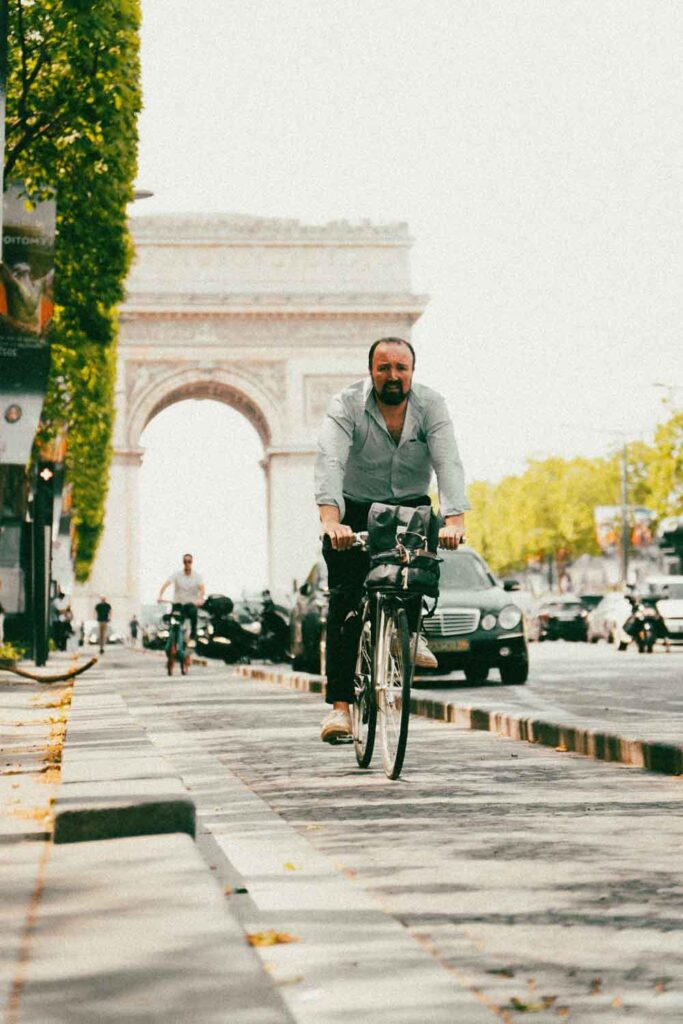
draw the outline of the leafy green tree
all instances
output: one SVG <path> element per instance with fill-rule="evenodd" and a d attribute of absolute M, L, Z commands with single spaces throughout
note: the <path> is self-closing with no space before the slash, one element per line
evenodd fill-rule
<path fill-rule="evenodd" d="M 29 195 L 38 196 L 51 187 L 57 192 L 58 234 L 55 275 L 55 317 L 52 330 L 53 363 L 40 440 L 46 440 L 65 423 L 68 429 L 67 473 L 72 481 L 77 535 L 77 576 L 86 579 L 102 529 L 111 449 L 117 327 L 116 308 L 123 296 L 123 286 L 131 255 L 126 216 L 136 171 L 137 118 L 141 105 L 139 57 L 140 0 L 9 0 L 8 68 L 5 180 L 23 180 Z"/>
<path fill-rule="evenodd" d="M 652 503 L 660 517 L 683 514 L 683 412 L 679 412 L 657 428 L 654 441 L 653 454 L 647 465 L 647 483 L 650 490 Z"/>

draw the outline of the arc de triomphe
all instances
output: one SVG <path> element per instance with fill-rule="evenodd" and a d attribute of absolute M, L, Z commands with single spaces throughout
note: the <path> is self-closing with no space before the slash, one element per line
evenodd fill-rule
<path fill-rule="evenodd" d="M 313 501 L 313 462 L 316 434 L 330 396 L 341 387 L 366 373 L 367 348 L 378 336 L 407 335 L 427 303 L 411 291 L 409 267 L 410 239 L 406 225 L 335 222 L 316 227 L 290 220 L 218 215 L 143 216 L 130 221 L 136 254 L 120 319 L 114 446 L 104 532 L 89 584 L 79 589 L 79 603 L 87 617 L 100 594 L 106 594 L 122 621 L 139 610 L 138 478 L 144 453 L 139 441 L 146 425 L 163 409 L 186 398 L 213 398 L 236 408 L 253 424 L 262 442 L 267 504 L 269 586 L 286 589 L 310 567 L 318 547 L 318 526 Z"/>

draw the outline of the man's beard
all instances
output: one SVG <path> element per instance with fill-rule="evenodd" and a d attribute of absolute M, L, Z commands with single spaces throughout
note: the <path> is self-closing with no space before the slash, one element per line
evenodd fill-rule
<path fill-rule="evenodd" d="M 386 382 L 383 386 L 380 392 L 375 391 L 381 401 L 387 405 L 399 405 L 405 400 L 407 393 L 403 388 L 401 382 Z"/>

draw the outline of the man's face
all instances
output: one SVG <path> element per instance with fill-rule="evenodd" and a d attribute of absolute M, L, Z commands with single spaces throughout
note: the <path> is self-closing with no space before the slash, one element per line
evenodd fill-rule
<path fill-rule="evenodd" d="M 411 351 L 406 345 L 394 343 L 382 343 L 374 350 L 371 375 L 375 392 L 379 399 L 387 405 L 399 405 L 404 401 L 410 390 L 413 374 L 413 361 Z"/>
<path fill-rule="evenodd" d="M 183 556 L 183 563 L 184 571 L 190 573 L 192 569 L 193 560 L 191 556 Z"/>

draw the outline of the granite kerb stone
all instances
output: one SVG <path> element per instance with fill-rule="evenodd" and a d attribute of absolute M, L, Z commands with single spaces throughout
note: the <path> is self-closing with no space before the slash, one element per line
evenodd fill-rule
<path fill-rule="evenodd" d="M 194 838 L 196 831 L 196 810 L 194 801 L 179 778 L 153 744 L 144 727 L 133 719 L 123 698 L 113 690 L 115 682 L 105 676 L 82 685 L 75 683 L 62 756 L 62 782 L 54 803 L 54 843 L 59 844 L 155 834 L 184 833 Z"/>
<path fill-rule="evenodd" d="M 506 738 L 562 749 L 598 759 L 627 765 L 670 775 L 683 775 L 683 745 L 668 741 L 664 727 L 662 739 L 640 739 L 632 735 L 606 729 L 604 723 L 569 717 L 565 722 L 555 722 L 534 714 L 526 715 L 515 709 L 497 709 L 461 704 L 448 700 L 412 696 L 411 701 L 411 712 L 421 716 L 458 725 L 473 730 L 487 731 Z M 324 692 L 323 677 L 256 666 L 242 665 L 234 669 L 240 676 L 260 681 L 273 682 L 301 692 L 316 693 Z"/>

